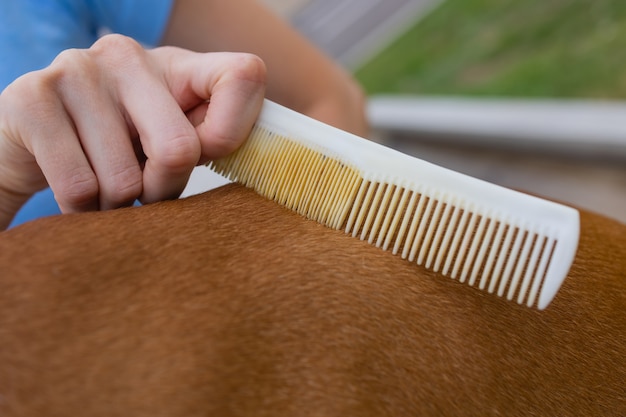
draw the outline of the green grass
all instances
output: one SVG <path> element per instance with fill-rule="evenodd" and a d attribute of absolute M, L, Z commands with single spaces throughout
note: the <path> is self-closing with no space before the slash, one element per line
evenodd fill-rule
<path fill-rule="evenodd" d="M 626 98 L 626 0 L 445 0 L 441 5 L 375 58 L 356 71 L 355 75 L 369 93 L 453 94 L 488 96 L 620 98 Z"/>

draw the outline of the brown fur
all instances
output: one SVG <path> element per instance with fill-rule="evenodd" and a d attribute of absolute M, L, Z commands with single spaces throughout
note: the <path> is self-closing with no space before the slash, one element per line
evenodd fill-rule
<path fill-rule="evenodd" d="M 320 416 L 499 415 L 626 416 L 626 226 L 594 214 L 583 212 L 579 254 L 568 278 L 552 304 L 543 312 L 510 303 L 428 271 L 370 245 L 307 220 L 234 184 L 196 197 L 137 208 L 43 219 L 0 234 L 0 416 L 260 416 L 307 415 Z"/>

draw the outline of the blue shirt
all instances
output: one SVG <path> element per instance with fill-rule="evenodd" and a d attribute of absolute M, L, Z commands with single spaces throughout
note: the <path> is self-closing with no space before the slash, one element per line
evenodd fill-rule
<path fill-rule="evenodd" d="M 165 30 L 174 0 L 2 0 L 0 4 L 0 91 L 22 74 L 48 66 L 61 51 L 71 48 L 88 48 L 104 33 L 119 33 L 132 37 L 146 46 L 157 46 Z M 51 191 L 47 189 L 33 196 L 16 216 L 11 227 L 37 217 L 60 213 Z"/>

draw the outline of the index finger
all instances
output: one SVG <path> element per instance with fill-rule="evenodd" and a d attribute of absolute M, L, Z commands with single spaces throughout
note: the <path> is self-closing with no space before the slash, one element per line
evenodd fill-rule
<path fill-rule="evenodd" d="M 212 159 L 224 156 L 235 150 L 248 136 L 261 110 L 265 93 L 266 71 L 265 65 L 261 59 L 255 55 L 243 53 L 187 53 L 176 48 L 160 48 L 159 53 L 169 54 L 172 64 L 166 76 L 166 80 L 174 97 L 184 111 L 197 107 L 201 102 L 209 101 L 208 106 L 199 106 L 198 110 L 203 112 L 206 108 L 204 116 L 196 114 L 193 118 L 201 118 L 201 122 L 194 127 L 201 143 L 201 152 L 204 159 Z"/>

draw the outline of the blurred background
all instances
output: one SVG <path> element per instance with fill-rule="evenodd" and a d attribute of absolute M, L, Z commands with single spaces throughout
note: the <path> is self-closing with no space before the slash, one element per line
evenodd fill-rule
<path fill-rule="evenodd" d="M 369 100 L 368 110 L 373 129 L 372 139 L 420 158 L 491 182 L 584 207 L 626 223 L 626 46 L 626 1 L 619 0 L 261 0 L 273 8 L 303 34 L 355 75 L 367 92 Z"/>

